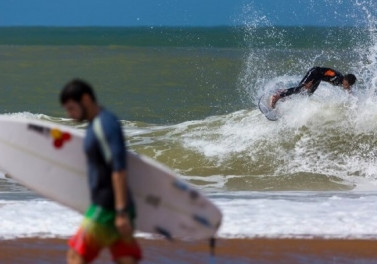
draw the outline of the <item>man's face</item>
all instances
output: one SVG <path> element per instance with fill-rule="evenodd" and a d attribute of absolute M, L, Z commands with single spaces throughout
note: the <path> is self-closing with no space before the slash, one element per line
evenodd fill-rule
<path fill-rule="evenodd" d="M 82 104 L 72 100 L 68 100 L 63 106 L 65 108 L 67 115 L 71 118 L 81 122 L 82 121 L 86 120 L 86 112 L 84 107 Z"/>
<path fill-rule="evenodd" d="M 345 90 L 350 90 L 351 88 L 351 86 L 348 81 L 344 79 L 342 82 L 342 85 Z"/>

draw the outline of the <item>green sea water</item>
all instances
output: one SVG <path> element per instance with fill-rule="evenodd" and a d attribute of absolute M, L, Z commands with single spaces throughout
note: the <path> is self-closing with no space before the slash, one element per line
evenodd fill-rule
<path fill-rule="evenodd" d="M 0 30 L 2 41 L 0 48 L 0 77 L 2 81 L 0 92 L 1 113 L 27 111 L 62 117 L 63 113 L 57 102 L 59 90 L 68 80 L 78 77 L 89 81 L 95 88 L 101 103 L 110 107 L 123 119 L 147 122 L 178 122 L 236 110 L 240 108 L 236 84 L 242 61 L 243 50 L 232 45 L 225 47 L 216 47 L 210 48 L 199 44 L 195 47 L 180 46 L 177 42 L 171 48 L 169 42 L 163 44 L 165 35 L 154 40 L 154 45 L 146 45 L 150 32 L 139 29 L 112 29 L 94 28 L 82 29 L 82 35 L 79 29 L 31 28 L 6 28 Z M 122 31 L 132 35 L 137 34 L 139 40 L 121 36 L 117 37 Z M 212 39 L 216 40 L 218 30 L 214 30 Z M 220 34 L 230 37 L 228 29 Z"/>

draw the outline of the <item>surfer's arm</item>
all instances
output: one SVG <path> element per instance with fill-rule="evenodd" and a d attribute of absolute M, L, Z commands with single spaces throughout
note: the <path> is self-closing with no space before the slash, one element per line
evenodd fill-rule
<path fill-rule="evenodd" d="M 127 210 L 128 202 L 127 174 L 126 147 L 124 140 L 123 133 L 119 121 L 113 120 L 106 120 L 108 121 L 104 126 L 104 131 L 106 136 L 106 140 L 110 154 L 110 163 L 112 171 L 111 178 L 112 176 L 112 185 L 114 197 L 114 207 L 116 214 L 115 221 L 115 225 L 122 236 L 127 237 L 132 236 L 132 227 Z"/>
<path fill-rule="evenodd" d="M 127 209 L 127 198 L 126 177 L 126 172 L 127 171 L 124 170 L 120 171 L 114 171 L 112 174 L 112 181 L 114 194 L 114 198 L 115 208 L 117 212 L 120 212 Z"/>
<path fill-rule="evenodd" d="M 129 219 L 127 209 L 127 199 L 126 176 L 126 170 L 120 171 L 114 171 L 112 174 L 112 179 L 114 194 L 114 199 L 116 212 L 115 225 L 122 236 L 126 237 L 130 237 L 133 231 L 132 226 Z"/>
<path fill-rule="evenodd" d="M 133 231 L 131 223 L 128 212 L 128 203 L 129 205 L 128 196 L 127 169 L 125 149 L 122 133 L 119 131 L 115 135 L 111 141 L 110 146 L 113 158 L 112 161 L 112 181 L 114 197 L 114 207 L 116 212 L 115 223 L 114 223 L 118 231 L 123 237 L 127 238 L 132 236 Z"/>

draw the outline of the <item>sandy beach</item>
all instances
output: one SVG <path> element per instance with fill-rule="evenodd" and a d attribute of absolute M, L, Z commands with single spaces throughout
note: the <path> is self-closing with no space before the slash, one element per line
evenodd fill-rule
<path fill-rule="evenodd" d="M 215 261 L 216 264 L 234 263 L 285 263 L 289 264 L 302 263 L 327 263 L 338 264 L 349 263 L 356 264 L 377 263 L 377 240 L 299 239 L 219 239 L 217 242 Z M 0 241 L 0 263 L 65 263 L 65 252 L 67 248 L 65 239 L 53 239 L 25 238 L 27 239 L 6 240 Z M 144 251 L 144 257 L 143 264 L 156 264 L 185 263 L 189 264 L 204 263 L 211 263 L 207 241 L 193 242 L 171 242 L 164 240 L 153 240 L 139 239 Z M 103 251 L 100 257 L 93 263 L 112 263 L 109 255 L 107 251 Z"/>

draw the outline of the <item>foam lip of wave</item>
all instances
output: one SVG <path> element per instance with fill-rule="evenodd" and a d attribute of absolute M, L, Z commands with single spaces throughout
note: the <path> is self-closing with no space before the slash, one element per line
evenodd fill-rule
<path fill-rule="evenodd" d="M 190 121 L 174 125 L 161 126 L 142 124 L 140 130 L 137 126 L 132 126 L 132 132 L 127 134 L 132 147 L 136 147 L 143 153 L 144 148 L 150 155 L 151 149 L 155 159 L 165 159 L 169 155 L 172 144 L 179 146 L 184 153 L 191 153 L 192 159 L 186 160 L 190 167 L 185 168 L 185 159 L 178 161 L 184 164 L 178 170 L 187 179 L 194 182 L 200 180 L 194 177 L 201 177 L 201 182 L 207 183 L 200 187 L 221 189 L 226 187 L 231 174 L 237 177 L 248 177 L 252 175 L 264 175 L 268 177 L 301 173 L 309 173 L 333 176 L 343 179 L 345 183 L 358 189 L 375 189 L 377 181 L 377 168 L 374 154 L 377 150 L 374 146 L 373 134 L 377 127 L 377 98 L 368 96 L 364 93 L 358 92 L 351 96 L 336 87 L 324 84 L 318 90 L 315 95 L 308 97 L 297 95 L 278 103 L 278 109 L 282 115 L 281 121 L 273 122 L 267 121 L 258 110 L 248 111 L 244 110 L 221 116 L 213 116 L 202 120 Z M 191 174 L 191 169 L 195 167 L 197 157 L 196 152 L 212 165 L 214 172 L 213 177 Z M 12 115 L 16 118 L 46 119 L 46 116 L 27 113 L 19 113 Z M 341 137 L 346 137 L 350 140 L 345 142 Z M 310 180 L 306 187 L 310 189 Z M 337 151 L 337 155 L 333 155 L 333 151 Z M 219 177 L 215 175 L 229 175 Z M 331 144 L 337 147 L 330 148 Z M 233 171 L 227 170 L 229 166 Z"/>
<path fill-rule="evenodd" d="M 376 181 L 377 168 L 374 155 L 369 155 L 376 151 L 373 136 L 374 132 L 377 128 L 377 122 L 370 122 L 377 119 L 377 98 L 373 98 L 374 103 L 364 103 L 372 99 L 363 97 L 363 94 L 349 95 L 340 90 L 329 85 L 325 85 L 318 89 L 317 94 L 311 97 L 293 96 L 284 102 L 280 102 L 278 107 L 282 114 L 282 118 L 277 122 L 270 122 L 264 119 L 258 110 L 236 112 L 229 115 L 215 117 L 198 122 L 194 128 L 187 127 L 181 142 L 185 148 L 193 150 L 210 159 L 216 159 L 219 166 L 226 166 L 230 160 L 236 161 L 241 154 L 244 159 L 247 155 L 252 163 L 256 157 L 269 153 L 271 160 L 281 160 L 275 174 L 283 174 L 301 172 L 319 173 L 337 176 L 356 185 L 368 179 L 373 186 Z M 356 177 L 350 177 L 354 171 L 358 171 Z"/>

